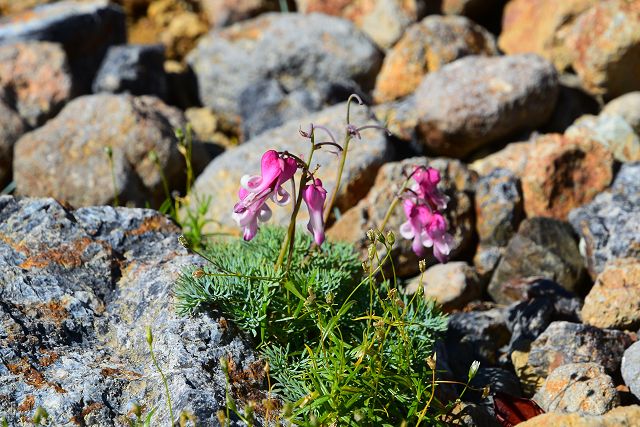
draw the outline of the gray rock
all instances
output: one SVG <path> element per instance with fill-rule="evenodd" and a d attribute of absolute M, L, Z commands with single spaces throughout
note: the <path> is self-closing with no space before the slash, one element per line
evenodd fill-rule
<path fill-rule="evenodd" d="M 219 224 L 209 224 L 210 231 L 222 229 L 237 231 L 237 227 L 231 216 L 234 204 L 239 200 L 237 194 L 242 176 L 260 174 L 261 155 L 269 149 L 286 150 L 298 156 L 307 156 L 309 149 L 309 140 L 300 136 L 299 131 L 301 127 L 307 131 L 309 123 L 325 126 L 332 130 L 338 141 L 342 141 L 344 137 L 346 104 L 342 103 L 306 117 L 290 121 L 280 127 L 267 131 L 235 148 L 228 150 L 214 159 L 197 179 L 194 188 L 194 197 L 202 199 L 211 195 L 214 201 L 209 208 L 208 217 L 215 219 Z M 343 212 L 357 203 L 371 185 L 380 166 L 387 160 L 393 157 L 393 150 L 383 131 L 375 130 L 365 130 L 362 134 L 362 140 L 355 139 L 350 146 L 340 190 L 336 202 L 336 207 Z M 324 186 L 330 195 L 335 187 L 335 176 L 339 161 L 338 157 L 325 150 L 319 150 L 314 156 L 312 163 L 321 165 L 316 176 L 321 178 Z M 369 118 L 369 110 L 353 105 L 351 112 L 351 122 L 358 125 L 377 123 Z M 270 223 L 287 224 L 291 214 L 290 207 L 274 207 Z M 306 209 L 301 209 L 298 219 L 300 223 L 307 223 Z M 319 136 L 323 131 L 317 130 Z"/>
<path fill-rule="evenodd" d="M 622 116 L 625 121 L 632 127 L 637 135 L 640 135 L 640 91 L 631 92 L 614 99 L 605 105 L 601 113 L 603 115 L 607 115 L 609 114 Z"/>
<path fill-rule="evenodd" d="M 458 259 L 466 250 L 470 249 L 474 238 L 473 227 L 473 191 L 476 175 L 468 169 L 464 163 L 453 159 L 416 157 L 397 162 L 386 163 L 380 170 L 367 196 L 354 207 L 343 213 L 329 231 L 328 236 L 334 239 L 353 243 L 365 256 L 369 242 L 366 236 L 366 230 L 380 227 L 388 209 L 400 190 L 406 176 L 416 165 L 428 166 L 438 169 L 442 177 L 441 188 L 449 198 L 449 203 L 443 214 L 447 219 L 450 233 L 453 237 L 450 259 Z M 401 205 L 399 203 L 389 218 L 386 229 L 394 232 L 397 239 L 392 250 L 396 273 L 404 278 L 418 275 L 418 259 L 411 247 L 411 241 L 400 237 L 399 228 L 407 219 Z M 425 257 L 427 267 L 439 263 L 432 254 Z"/>
<path fill-rule="evenodd" d="M 12 174 L 13 148 L 15 143 L 18 139 L 25 131 L 25 127 L 23 122 L 19 115 L 3 102 L 2 96 L 0 96 L 0 187 L 4 187 L 10 181 Z"/>
<path fill-rule="evenodd" d="M 194 414 L 200 425 L 216 425 L 216 411 L 224 405 L 225 381 L 219 363 L 219 357 L 230 357 L 237 372 L 250 367 L 260 372 L 250 345 L 231 326 L 217 318 L 201 315 L 194 318 L 177 318 L 173 304 L 172 289 L 180 269 L 198 262 L 177 244 L 178 230 L 169 219 L 152 210 L 100 207 L 67 210 L 52 199 L 20 199 L 0 196 L 0 233 L 5 236 L 0 244 L 0 348 L 0 410 L 10 425 L 16 425 L 23 416 L 32 416 L 36 407 L 42 406 L 49 412 L 52 424 L 61 426 L 86 425 L 114 426 L 125 424 L 132 401 L 144 404 L 147 409 L 159 408 L 151 424 L 166 424 L 168 420 L 162 383 L 150 359 L 144 330 L 147 325 L 153 326 L 155 353 L 167 377 L 176 413 L 186 410 Z"/>
<path fill-rule="evenodd" d="M 640 398 L 640 342 L 636 342 L 626 349 L 623 356 L 621 366 L 621 372 L 625 383 L 633 394 L 638 398 Z"/>
<path fill-rule="evenodd" d="M 197 76 L 200 96 L 203 104 L 228 121 L 240 124 L 259 117 L 259 111 L 251 107 L 257 100 L 254 95 L 276 90 L 269 104 L 260 103 L 259 108 L 270 107 L 272 115 L 280 118 L 266 117 L 271 127 L 287 120 L 303 116 L 307 110 L 291 108 L 305 98 L 305 108 L 311 107 L 315 110 L 334 103 L 346 100 L 350 93 L 366 91 L 372 88 L 382 60 L 382 54 L 368 38 L 347 21 L 341 19 L 318 14 L 266 14 L 259 17 L 204 36 L 187 58 L 188 62 Z M 264 129 L 268 125 L 251 123 L 252 128 Z M 270 80 L 276 80 L 276 86 Z"/>
<path fill-rule="evenodd" d="M 580 291 L 584 282 L 585 274 L 582 257 L 579 252 L 572 229 L 569 224 L 549 218 L 538 217 L 525 220 L 520 226 L 517 234 L 511 239 L 495 272 L 488 287 L 488 292 L 495 301 L 502 304 L 507 304 L 518 300 L 520 292 L 518 284 L 530 277 L 542 277 L 554 280 L 568 290 L 575 292 Z"/>
<path fill-rule="evenodd" d="M 625 349 L 634 342 L 634 337 L 627 333 L 615 330 L 604 330 L 587 325 L 562 321 L 557 321 L 550 324 L 546 330 L 532 343 L 529 352 L 512 352 L 512 359 L 516 372 L 520 379 L 525 393 L 533 394 L 543 383 L 549 374 L 555 369 L 560 366 L 572 363 L 592 362 L 603 366 L 606 373 L 613 376 L 619 372 L 620 364 Z"/>
<path fill-rule="evenodd" d="M 149 154 L 153 150 L 156 154 L 164 174 L 171 185 L 179 186 L 183 176 L 184 164 L 178 151 L 174 129 L 185 126 L 184 117 L 180 111 L 163 103 L 155 97 L 123 95 L 100 94 L 81 97 L 68 104 L 59 115 L 44 126 L 23 136 L 15 145 L 14 176 L 19 194 L 34 196 L 51 196 L 68 202 L 75 206 L 81 206 L 112 203 L 114 196 L 114 187 L 109 159 L 104 150 L 108 147 L 112 148 L 117 192 L 120 201 L 134 203 L 142 207 L 147 201 L 157 207 L 164 198 L 161 175 L 156 164 Z"/>
<path fill-rule="evenodd" d="M 478 148 L 491 144 L 516 132 L 534 128 L 545 123 L 554 109 L 558 92 L 558 77 L 553 65 L 546 60 L 534 54 L 525 54 L 497 57 L 468 56 L 446 65 L 438 71 L 428 74 L 422 81 L 412 96 L 393 104 L 381 106 L 377 114 L 389 123 L 390 130 L 402 139 L 416 141 L 435 153 L 452 157 L 465 157 Z"/>
<path fill-rule="evenodd" d="M 640 138 L 623 116 L 610 113 L 594 116 L 584 116 L 580 118 L 571 126 L 566 130 L 565 135 L 570 137 L 589 138 L 598 142 L 604 146 L 613 153 L 615 159 L 621 162 L 635 162 L 640 161 Z"/>
<path fill-rule="evenodd" d="M 72 96 L 72 79 L 67 62 L 67 57 L 61 46 L 55 43 L 31 41 L 0 44 L 0 90 L 4 91 L 6 99 L 30 127 L 36 127 L 59 112 L 62 107 Z"/>
<path fill-rule="evenodd" d="M 481 177 L 478 181 L 475 194 L 476 226 L 481 244 L 500 246 L 505 246 L 516 232 L 520 223 L 524 217 L 522 191 L 519 178 L 506 169 L 496 169 L 489 174 Z"/>
<path fill-rule="evenodd" d="M 279 11 L 280 5 L 279 1 L 275 0 L 237 0 L 233 1 L 223 0 L 197 0 L 201 8 L 205 14 L 209 23 L 213 27 L 222 27 L 244 20 L 248 19 L 268 11 Z"/>
<path fill-rule="evenodd" d="M 605 265 L 608 261 L 620 258 L 640 258 L 640 216 L 637 212 L 640 208 L 640 163 L 630 163 L 622 166 L 610 190 L 600 194 L 590 203 L 570 212 L 568 219 L 573 227 L 580 237 L 580 247 L 586 259 L 587 268 L 593 278 L 603 271 Z"/>
<path fill-rule="evenodd" d="M 125 92 L 134 95 L 154 95 L 165 100 L 167 96 L 167 80 L 164 68 L 164 47 L 160 45 L 127 45 L 110 47 L 94 81 L 92 87 L 94 93 L 100 92 L 119 93 Z"/>
<path fill-rule="evenodd" d="M 596 363 L 573 363 L 561 366 L 554 370 L 547 378 L 542 386 L 533 398 L 546 412 L 571 413 L 577 413 L 583 415 L 602 415 L 620 404 L 620 399 L 614 383 L 611 377 L 605 373 L 604 368 Z"/>
<path fill-rule="evenodd" d="M 60 43 L 66 52 L 76 88 L 83 93 L 89 91 L 92 80 L 109 46 L 115 44 L 122 44 L 126 42 L 125 14 L 120 7 L 103 0 L 93 0 L 88 2 L 64 1 L 48 5 L 43 5 L 16 15 L 0 18 L 0 44 L 17 41 L 36 40 Z"/>

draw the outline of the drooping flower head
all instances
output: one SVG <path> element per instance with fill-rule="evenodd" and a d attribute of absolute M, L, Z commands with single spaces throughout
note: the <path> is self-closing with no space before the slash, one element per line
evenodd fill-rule
<path fill-rule="evenodd" d="M 238 193 L 240 200 L 234 207 L 233 218 L 243 230 L 243 238 L 248 241 L 254 238 L 258 229 L 258 221 L 265 222 L 270 219 L 272 212 L 266 203 L 269 199 L 273 200 L 276 204 L 283 205 L 287 204 L 290 199 L 290 194 L 281 186 L 293 177 L 298 167 L 296 160 L 290 157 L 286 157 L 274 150 L 269 150 L 262 155 L 261 166 L 261 176 L 244 175 L 241 180 L 241 187 Z"/>
<path fill-rule="evenodd" d="M 442 193 L 437 187 L 441 179 L 439 171 L 433 168 L 416 167 L 413 176 L 415 182 L 413 189 L 419 197 L 423 198 L 433 209 L 445 209 L 449 200 L 447 196 Z"/>
<path fill-rule="evenodd" d="M 307 227 L 313 236 L 315 243 L 319 246 L 321 246 L 325 239 L 323 214 L 327 191 L 324 188 L 320 179 L 314 178 L 312 183 L 305 186 L 303 192 L 303 198 L 308 210 L 310 218 Z"/>

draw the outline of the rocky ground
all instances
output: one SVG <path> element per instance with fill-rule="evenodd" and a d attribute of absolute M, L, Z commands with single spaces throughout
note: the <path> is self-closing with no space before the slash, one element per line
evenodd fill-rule
<path fill-rule="evenodd" d="M 303 150 L 297 130 L 313 122 L 344 131 L 345 100 L 350 93 L 360 94 L 370 107 L 353 109 L 353 122 L 388 125 L 391 137 L 369 129 L 353 143 L 337 205 L 341 212 L 328 234 L 366 250 L 365 231 L 380 221 L 399 186 L 404 165 L 428 164 L 443 172 L 443 188 L 451 199 L 448 217 L 454 236 L 453 260 L 443 266 L 428 258 L 425 293 L 441 303 L 450 316 L 448 333 L 437 349 L 444 377 L 463 379 L 473 359 L 482 362 L 475 384 L 517 396 L 531 397 L 547 412 L 521 425 L 618 426 L 640 423 L 640 193 L 640 0 L 440 0 L 288 1 L 289 14 L 274 0 L 148 0 L 0 1 L 0 185 L 9 195 L 0 197 L 0 411 L 12 426 L 27 422 L 38 407 L 45 407 L 58 425 L 122 425 L 135 402 L 158 408 L 158 420 L 167 419 L 160 382 L 149 357 L 143 328 L 153 325 L 157 355 L 167 374 L 175 408 L 193 413 L 203 425 L 217 425 L 216 411 L 224 404 L 225 382 L 218 360 L 222 355 L 232 357 L 233 394 L 240 399 L 255 399 L 265 374 L 248 341 L 217 313 L 187 319 L 175 316 L 171 291 L 180 268 L 198 262 L 177 244 L 178 226 L 144 205 L 158 208 L 164 197 L 163 176 L 173 191 L 184 191 L 184 165 L 173 130 L 191 122 L 195 133 L 196 197 L 212 196 L 210 231 L 234 230 L 230 213 L 240 177 L 258 168 L 261 153 L 268 148 Z M 418 264 L 407 241 L 395 247 L 399 273 L 415 291 Z M 490 402 L 470 393 L 467 425 L 495 425 Z M 335 157 L 327 156 L 319 175 L 330 189 L 334 184 Z M 404 221 L 400 209 L 388 222 L 395 229 Z M 115 198 L 128 207 L 112 208 Z M 104 149 L 113 152 L 113 167 Z"/>

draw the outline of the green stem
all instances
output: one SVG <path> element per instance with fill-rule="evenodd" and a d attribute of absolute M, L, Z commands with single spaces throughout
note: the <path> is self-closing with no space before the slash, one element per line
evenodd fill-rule
<path fill-rule="evenodd" d="M 158 363 L 154 353 L 153 348 L 152 342 L 149 343 L 150 352 L 153 363 L 160 375 L 164 386 L 166 395 L 167 403 L 170 415 L 170 427 L 173 427 L 174 418 L 171 399 L 167 379 Z"/>

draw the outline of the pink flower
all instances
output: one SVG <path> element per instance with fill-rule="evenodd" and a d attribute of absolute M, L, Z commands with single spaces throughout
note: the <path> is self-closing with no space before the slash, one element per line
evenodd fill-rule
<path fill-rule="evenodd" d="M 433 168 L 417 167 L 413 175 L 413 178 L 416 183 L 412 189 L 416 192 L 418 196 L 424 199 L 433 209 L 445 209 L 449 200 L 447 196 L 440 192 L 437 186 L 441 179 L 439 171 Z"/>
<path fill-rule="evenodd" d="M 323 188 L 322 181 L 319 179 L 315 178 L 312 184 L 309 184 L 304 187 L 303 194 L 303 198 L 308 209 L 310 218 L 307 227 L 313 236 L 316 244 L 321 246 L 325 239 L 323 214 L 327 191 Z"/>
<path fill-rule="evenodd" d="M 437 212 L 432 215 L 431 220 L 427 228 L 427 233 L 433 245 L 433 255 L 441 262 L 446 262 L 451 249 L 452 240 L 452 236 L 446 232 L 447 230 L 447 225 L 446 220 L 442 214 Z"/>
<path fill-rule="evenodd" d="M 291 195 L 281 186 L 287 181 L 293 177 L 297 169 L 297 162 L 292 158 L 282 158 L 276 150 L 269 150 L 262 155 L 261 166 L 261 176 L 243 176 L 241 180 L 241 187 L 238 193 L 240 200 L 234 207 L 233 218 L 243 230 L 243 238 L 248 241 L 254 238 L 258 229 L 258 220 L 265 223 L 271 216 L 272 212 L 266 203 L 268 199 L 272 199 L 276 204 L 285 205 L 289 200 Z"/>

